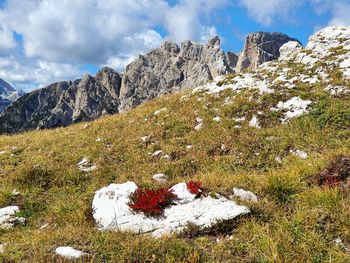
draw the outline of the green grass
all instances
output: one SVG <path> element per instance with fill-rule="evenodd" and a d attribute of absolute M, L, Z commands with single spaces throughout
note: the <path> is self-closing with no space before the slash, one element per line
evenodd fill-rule
<path fill-rule="evenodd" d="M 27 225 L 0 232 L 0 244 L 6 244 L 4 253 L 0 258 L 3 262 L 62 262 L 53 252 L 57 246 L 70 245 L 91 254 L 84 262 L 145 262 L 350 262 L 350 254 L 333 242 L 336 238 L 341 238 L 346 245 L 350 245 L 350 200 L 349 189 L 321 188 L 313 184 L 310 179 L 324 168 L 339 154 L 350 156 L 350 103 L 347 97 L 332 97 L 323 91 L 324 86 L 300 86 L 292 91 L 280 89 L 279 93 L 261 96 L 254 91 L 243 91 L 238 94 L 227 90 L 218 96 L 202 94 L 191 95 L 188 100 L 181 99 L 182 94 L 167 96 L 147 103 L 129 112 L 103 118 L 87 124 L 83 123 L 60 129 L 37 131 L 17 135 L 0 137 L 0 151 L 7 150 L 5 154 L 0 155 L 0 207 L 13 204 L 19 205 L 21 209 L 19 215 L 27 218 Z M 124 232 L 101 232 L 96 230 L 91 214 L 91 203 L 95 191 L 111 183 L 122 183 L 130 179 L 143 186 L 153 186 L 152 175 L 161 171 L 169 175 L 169 184 L 192 180 L 201 180 L 208 192 L 215 192 L 230 196 L 233 187 L 240 187 L 256 193 L 260 198 L 260 203 L 250 205 L 252 213 L 227 224 L 220 221 L 213 229 L 202 232 L 190 226 L 183 235 L 156 239 Z M 310 114 L 293 120 L 285 126 L 279 123 L 280 114 L 268 111 L 281 100 L 287 100 L 293 96 L 301 96 L 314 100 Z M 88 157 L 99 169 L 90 173 L 80 173 L 76 164 L 84 157 Z M 263 129 L 252 129 L 247 123 L 259 110 L 264 113 L 259 116 Z M 171 156 L 171 160 L 153 159 L 149 154 L 160 149 Z M 291 149 L 301 149 L 309 154 L 308 160 L 301 160 L 289 153 Z M 204 118 L 204 128 L 198 132 L 194 130 L 196 116 Z M 239 129 L 233 118 L 246 117 Z M 155 117 L 152 113 L 164 107 L 169 110 Z M 141 137 L 151 135 L 151 143 L 142 143 Z M 223 105 L 227 96 L 234 98 L 234 103 Z M 20 196 L 11 195 L 14 188 L 21 192 Z M 221 116 L 221 123 L 211 120 L 216 116 Z M 275 161 L 276 155 L 282 157 L 282 164 Z M 45 223 L 50 224 L 44 229 L 38 229 Z M 221 144 L 226 145 L 226 151 L 221 151 Z M 192 150 L 185 149 L 188 144 L 193 146 Z"/>

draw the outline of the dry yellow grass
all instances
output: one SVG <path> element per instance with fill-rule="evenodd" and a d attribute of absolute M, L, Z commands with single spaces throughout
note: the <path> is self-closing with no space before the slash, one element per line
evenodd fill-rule
<path fill-rule="evenodd" d="M 21 215 L 27 218 L 27 225 L 6 231 L 0 230 L 0 244 L 5 244 L 5 253 L 0 256 L 0 261 L 7 262 L 63 262 L 53 252 L 57 246 L 69 245 L 89 253 L 91 257 L 81 260 L 85 262 L 350 262 L 350 253 L 333 241 L 340 237 L 346 246 L 350 245 L 350 189 L 322 188 L 310 183 L 310 178 L 320 171 L 338 154 L 350 155 L 350 104 L 348 98 L 331 98 L 315 86 L 315 92 L 306 93 L 300 88 L 299 95 L 308 96 L 315 101 L 312 112 L 308 115 L 294 120 L 287 125 L 281 125 L 277 120 L 279 115 L 270 113 L 269 108 L 280 100 L 281 96 L 275 95 L 260 97 L 253 90 L 236 94 L 227 90 L 219 96 L 210 96 L 198 93 L 184 100 L 181 94 L 164 97 L 145 104 L 127 113 L 106 117 L 90 123 L 83 123 L 60 129 L 37 131 L 17 135 L 0 137 L 0 151 L 6 151 L 0 158 L 0 207 L 11 204 L 19 205 L 22 210 Z M 233 187 L 240 187 L 254 192 L 262 199 L 258 204 L 248 204 L 252 209 L 252 214 L 237 221 L 230 232 L 212 235 L 200 235 L 193 238 L 183 237 L 170 237 L 156 240 L 149 237 L 120 232 L 101 232 L 95 229 L 91 214 L 91 203 L 95 191 L 111 183 L 122 183 L 130 179 L 140 185 L 153 186 L 152 175 L 162 172 L 170 176 L 169 184 L 191 180 L 201 180 L 207 189 L 229 195 Z M 88 157 L 99 169 L 90 173 L 81 173 L 76 164 L 84 157 Z M 253 129 L 247 124 L 256 111 L 263 111 L 262 129 Z M 171 160 L 152 159 L 149 154 L 159 149 L 171 156 Z M 301 149 L 309 153 L 308 160 L 301 160 L 288 152 L 292 149 Z M 193 129 L 196 117 L 204 118 L 204 128 L 198 132 Z M 240 129 L 232 118 L 247 116 Z M 227 96 L 235 97 L 234 103 L 225 105 L 224 101 Z M 151 136 L 151 143 L 146 144 L 141 141 L 142 136 Z M 153 113 L 164 107 L 169 110 L 155 117 Z M 15 188 L 21 193 L 17 198 L 11 194 Z M 276 155 L 283 159 L 282 164 L 276 163 Z M 221 116 L 221 122 L 212 121 L 215 116 Z M 47 223 L 48 227 L 41 230 L 40 226 Z M 222 143 L 226 145 L 226 151 L 221 150 Z M 187 150 L 186 145 L 192 145 L 193 149 Z"/>

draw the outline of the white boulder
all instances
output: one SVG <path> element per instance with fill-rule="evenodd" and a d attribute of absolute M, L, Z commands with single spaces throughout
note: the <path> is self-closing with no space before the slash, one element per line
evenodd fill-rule
<path fill-rule="evenodd" d="M 12 228 L 16 225 L 23 224 L 25 223 L 25 218 L 15 216 L 16 213 L 20 211 L 19 207 L 17 206 L 7 206 L 9 207 L 0 208 L 0 229 L 8 229 Z"/>
<path fill-rule="evenodd" d="M 165 208 L 163 215 L 159 217 L 151 217 L 147 216 L 142 213 L 137 213 L 131 210 L 128 205 L 130 201 L 129 197 L 138 188 L 136 184 L 132 182 L 128 182 L 123 184 L 112 184 L 97 191 L 94 197 L 92 207 L 94 212 L 93 216 L 101 230 L 116 230 L 131 231 L 135 233 L 150 233 L 155 237 L 159 237 L 166 234 L 179 233 L 190 223 L 194 224 L 202 228 L 208 227 L 214 224 L 219 220 L 230 220 L 240 215 L 250 213 L 249 207 L 237 205 L 236 203 L 221 196 L 217 198 L 208 197 L 204 197 L 197 198 L 187 190 L 185 182 L 175 185 L 171 188 L 179 199 L 175 205 Z"/>

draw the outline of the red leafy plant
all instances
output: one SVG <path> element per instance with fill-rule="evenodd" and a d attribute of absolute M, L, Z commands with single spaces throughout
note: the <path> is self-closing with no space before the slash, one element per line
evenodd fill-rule
<path fill-rule="evenodd" d="M 202 184 L 200 181 L 190 181 L 186 183 L 188 191 L 193 194 L 198 195 L 200 195 L 201 194 L 203 189 Z"/>
<path fill-rule="evenodd" d="M 142 212 L 149 216 L 157 216 L 161 215 L 166 207 L 172 204 L 175 199 L 177 199 L 177 195 L 173 193 L 171 189 L 167 188 L 163 188 L 155 190 L 151 189 L 145 189 L 139 188 L 131 195 L 130 200 L 129 207 L 134 210 L 138 212 Z"/>

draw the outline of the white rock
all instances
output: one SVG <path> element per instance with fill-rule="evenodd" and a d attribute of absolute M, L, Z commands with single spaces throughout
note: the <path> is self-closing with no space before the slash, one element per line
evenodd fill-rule
<path fill-rule="evenodd" d="M 94 165 L 90 163 L 91 162 L 87 159 L 89 158 L 83 158 L 77 165 L 80 171 L 88 173 L 89 172 L 91 172 L 97 169 L 97 166 Z"/>
<path fill-rule="evenodd" d="M 233 192 L 234 196 L 238 197 L 243 200 L 245 201 L 258 202 L 258 198 L 255 194 L 250 191 L 246 191 L 242 189 L 238 188 L 233 188 Z"/>
<path fill-rule="evenodd" d="M 218 122 L 222 121 L 220 120 L 222 119 L 218 116 L 217 116 L 213 118 L 213 121 Z"/>
<path fill-rule="evenodd" d="M 25 218 L 21 217 L 16 217 L 15 214 L 20 211 L 18 206 L 7 206 L 9 207 L 0 208 L 0 229 L 8 229 L 12 228 L 16 225 L 25 223 Z"/>
<path fill-rule="evenodd" d="M 167 112 L 168 109 L 167 108 L 163 108 L 155 112 L 154 113 L 155 116 L 159 115 L 164 112 Z"/>
<path fill-rule="evenodd" d="M 0 244 L 0 254 L 3 254 L 4 252 L 4 245 Z"/>
<path fill-rule="evenodd" d="M 179 197 L 183 197 L 186 202 L 182 204 L 180 199 L 177 204 L 166 208 L 162 217 L 148 217 L 141 213 L 136 213 L 130 210 L 128 204 L 130 200 L 129 197 L 137 188 L 136 184 L 132 182 L 128 182 L 123 184 L 113 184 L 103 188 L 95 193 L 92 207 L 94 212 L 93 216 L 101 230 L 116 230 L 131 231 L 137 233 L 150 233 L 155 237 L 159 237 L 165 234 L 178 233 L 182 231 L 189 223 L 195 224 L 201 228 L 208 227 L 214 224 L 219 220 L 227 220 L 232 219 L 240 215 L 249 213 L 250 211 L 247 207 L 238 205 L 234 202 L 220 196 L 216 199 L 209 197 L 201 197 L 193 200 L 193 195 L 189 193 L 185 183 L 178 184 L 172 187 L 174 191 Z"/>
<path fill-rule="evenodd" d="M 301 44 L 296 41 L 290 41 L 281 46 L 280 50 L 280 55 L 279 60 L 288 60 L 293 59 L 297 52 L 301 52 L 299 51 L 303 49 L 302 48 Z"/>
<path fill-rule="evenodd" d="M 312 102 L 309 100 L 303 100 L 298 97 L 294 97 L 289 100 L 284 102 L 279 102 L 277 105 L 277 109 L 282 110 L 287 110 L 284 114 L 284 118 L 280 120 L 284 123 L 290 120 L 290 119 L 298 117 L 308 112 L 308 110 L 307 109 Z"/>
<path fill-rule="evenodd" d="M 160 159 L 164 159 L 169 160 L 171 159 L 171 156 L 166 154 L 167 155 L 163 155 Z"/>
<path fill-rule="evenodd" d="M 301 150 L 297 149 L 295 150 L 290 150 L 291 153 L 296 156 L 300 158 L 300 159 L 304 159 L 304 160 L 308 158 L 308 154 L 305 152 Z"/>
<path fill-rule="evenodd" d="M 259 129 L 261 128 L 259 121 L 256 115 L 254 115 L 249 123 L 249 126 L 252 127 Z"/>
<path fill-rule="evenodd" d="M 196 126 L 193 128 L 197 131 L 198 131 L 202 129 L 203 127 L 203 119 L 199 117 L 197 117 L 196 120 Z"/>
<path fill-rule="evenodd" d="M 188 150 L 192 149 L 194 147 L 191 145 L 187 145 L 186 148 Z"/>
<path fill-rule="evenodd" d="M 141 141 L 145 143 L 146 143 L 150 142 L 151 136 L 143 136 L 145 137 L 141 137 Z"/>
<path fill-rule="evenodd" d="M 282 158 L 280 156 L 276 156 L 275 159 L 276 162 L 280 164 L 282 163 Z"/>
<path fill-rule="evenodd" d="M 155 174 L 152 178 L 153 180 L 161 183 L 165 183 L 167 181 L 168 177 L 168 176 L 162 173 L 158 173 L 160 174 Z"/>
<path fill-rule="evenodd" d="M 7 151 L 0 151 L 0 155 L 3 155 L 7 153 Z"/>
<path fill-rule="evenodd" d="M 56 254 L 69 259 L 76 259 L 81 257 L 83 256 L 88 254 L 81 251 L 75 249 L 69 246 L 61 246 L 56 248 L 55 251 Z"/>
<path fill-rule="evenodd" d="M 155 151 L 152 155 L 152 157 L 159 157 L 162 153 L 163 151 L 162 150 L 159 150 Z"/>

